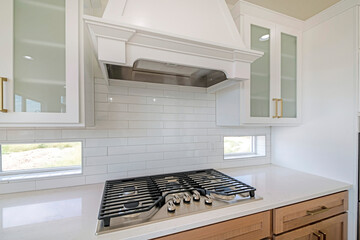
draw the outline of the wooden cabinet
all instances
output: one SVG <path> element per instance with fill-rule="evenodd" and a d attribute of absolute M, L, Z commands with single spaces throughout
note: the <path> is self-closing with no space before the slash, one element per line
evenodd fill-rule
<path fill-rule="evenodd" d="M 231 126 L 251 124 L 271 125 L 275 126 L 300 124 L 301 111 L 300 102 L 301 62 L 301 44 L 302 36 L 301 31 L 276 24 L 269 21 L 245 15 L 243 18 L 243 34 L 245 37 L 245 45 L 253 50 L 264 52 L 264 55 L 251 64 L 251 70 L 250 81 L 243 81 L 238 85 L 227 88 L 217 92 L 216 97 L 217 125 L 224 126 Z"/>
<path fill-rule="evenodd" d="M 307 201 L 276 209 L 273 210 L 273 226 L 275 234 L 279 234 L 299 227 L 304 226 L 341 213 L 347 211 L 348 207 L 348 195 L 346 191 L 338 193 Z"/>
<path fill-rule="evenodd" d="M 270 219 L 271 213 L 270 211 L 260 213 L 219 223 L 207 226 L 202 227 L 187 231 L 162 237 L 156 240 L 172 240 L 195 239 L 199 240 L 203 239 L 210 240 L 208 239 L 219 240 L 229 239 L 238 240 L 263 239 L 266 238 L 271 237 L 271 217 Z"/>
<path fill-rule="evenodd" d="M 274 240 L 347 240 L 347 213 L 343 213 L 343 214 L 336 216 L 326 220 L 321 221 L 321 222 L 304 227 L 282 234 L 278 236 L 274 236 Z"/>
<path fill-rule="evenodd" d="M 342 192 L 326 196 L 280 208 L 273 210 L 273 231 L 275 240 L 337 240 L 347 240 L 347 214 L 346 212 L 348 208 L 348 191 Z"/>
<path fill-rule="evenodd" d="M 0 112 L 0 126 L 25 126 L 29 125 L 50 126 L 45 124 L 72 124 L 79 123 L 80 107 L 80 92 L 79 87 L 80 83 L 79 44 L 79 0 L 61 0 L 57 1 L 51 0 L 33 1 L 11 0 L 2 0 L 0 4 L 0 28 L 1 32 L 0 45 L 0 75 L 1 79 L 0 86 L 4 86 L 0 93 L 0 99 L 2 108 Z"/>

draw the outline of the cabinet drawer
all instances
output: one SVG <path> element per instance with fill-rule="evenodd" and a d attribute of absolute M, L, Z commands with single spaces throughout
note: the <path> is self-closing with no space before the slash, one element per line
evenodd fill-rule
<path fill-rule="evenodd" d="M 282 234 L 278 236 L 274 236 L 273 240 L 299 240 L 310 239 L 343 240 L 347 240 L 347 213 L 346 213 L 321 221 L 321 222 L 304 227 Z"/>
<path fill-rule="evenodd" d="M 277 234 L 297 228 L 341 213 L 347 211 L 348 207 L 348 191 L 342 192 L 330 195 L 307 201 L 276 209 L 273 210 L 273 230 L 275 234 Z"/>
<path fill-rule="evenodd" d="M 260 213 L 235 219 L 219 223 L 198 228 L 191 230 L 178 233 L 158 238 L 157 240 L 197 239 L 198 240 L 204 239 L 209 240 L 209 239 L 218 240 L 229 239 L 238 240 L 261 239 L 271 236 L 270 217 L 270 211 Z"/>

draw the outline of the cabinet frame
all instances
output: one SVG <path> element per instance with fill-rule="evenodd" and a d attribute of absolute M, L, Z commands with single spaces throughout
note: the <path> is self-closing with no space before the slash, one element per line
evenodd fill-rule
<path fill-rule="evenodd" d="M 250 90 L 251 80 L 241 83 L 240 92 L 240 105 L 241 109 L 240 118 L 240 124 L 261 124 L 274 126 L 281 125 L 293 125 L 301 123 L 301 78 L 302 40 L 302 34 L 300 30 L 286 27 L 261 19 L 247 15 L 244 15 L 243 20 L 243 35 L 245 36 L 244 40 L 246 47 L 251 48 L 251 25 L 267 28 L 270 30 L 270 89 L 269 110 L 270 112 L 269 117 L 250 117 L 251 110 L 250 107 Z M 296 78 L 296 118 L 272 118 L 275 116 L 276 104 L 278 104 L 279 111 L 281 107 L 279 102 L 272 100 L 274 99 L 282 99 L 281 92 L 281 33 L 288 34 L 297 37 L 297 60 L 296 65 L 297 69 Z"/>
<path fill-rule="evenodd" d="M 4 85 L 4 107 L 9 111 L 6 113 L 0 113 L 0 125 L 5 126 L 18 126 L 21 124 L 28 126 L 37 126 L 37 124 L 54 124 L 58 125 L 65 124 L 74 124 L 79 123 L 80 117 L 80 96 L 79 87 L 80 83 L 79 62 L 79 33 L 79 5 L 81 1 L 77 0 L 65 0 L 65 40 L 66 82 L 66 113 L 48 113 L 44 112 L 38 113 L 14 112 L 14 97 L 15 99 L 14 88 L 13 66 L 14 58 L 14 34 L 13 29 L 14 23 L 13 14 L 14 0 L 4 0 L 1 2 L 0 15 L 0 29 L 11 34 L 4 34 L 5 37 L 0 38 L 0 76 L 9 79 Z"/>

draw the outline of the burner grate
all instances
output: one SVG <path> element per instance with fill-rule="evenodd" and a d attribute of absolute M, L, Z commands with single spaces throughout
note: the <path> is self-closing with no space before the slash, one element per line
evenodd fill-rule
<path fill-rule="evenodd" d="M 256 189 L 250 186 L 213 169 L 208 169 L 204 170 L 175 173 L 133 178 L 106 181 L 98 217 L 99 220 L 103 220 L 105 228 L 109 226 L 111 218 L 126 216 L 131 216 L 135 217 L 154 208 L 155 206 L 160 207 L 165 204 L 165 197 L 170 194 L 181 192 L 197 190 L 203 195 L 213 193 L 224 196 L 230 196 L 243 193 L 249 193 L 250 197 L 254 197 Z"/>

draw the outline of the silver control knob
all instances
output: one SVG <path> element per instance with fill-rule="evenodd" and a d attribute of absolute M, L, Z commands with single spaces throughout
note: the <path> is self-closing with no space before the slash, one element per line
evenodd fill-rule
<path fill-rule="evenodd" d="M 193 193 L 193 200 L 196 201 L 200 201 L 200 193 L 198 191 L 194 190 Z"/>
<path fill-rule="evenodd" d="M 211 196 L 207 195 L 206 196 L 204 202 L 205 200 L 205 204 L 210 205 L 211 205 L 213 201 Z"/>
<path fill-rule="evenodd" d="M 175 205 L 179 205 L 181 201 L 180 197 L 178 195 L 174 195 L 173 198 L 173 202 Z"/>
<path fill-rule="evenodd" d="M 183 197 L 184 204 L 185 203 L 190 203 L 191 202 L 191 198 L 189 194 L 187 193 L 185 193 Z"/>
<path fill-rule="evenodd" d="M 175 212 L 176 208 L 175 204 L 171 201 L 169 201 L 168 204 L 167 208 L 168 212 Z"/>

